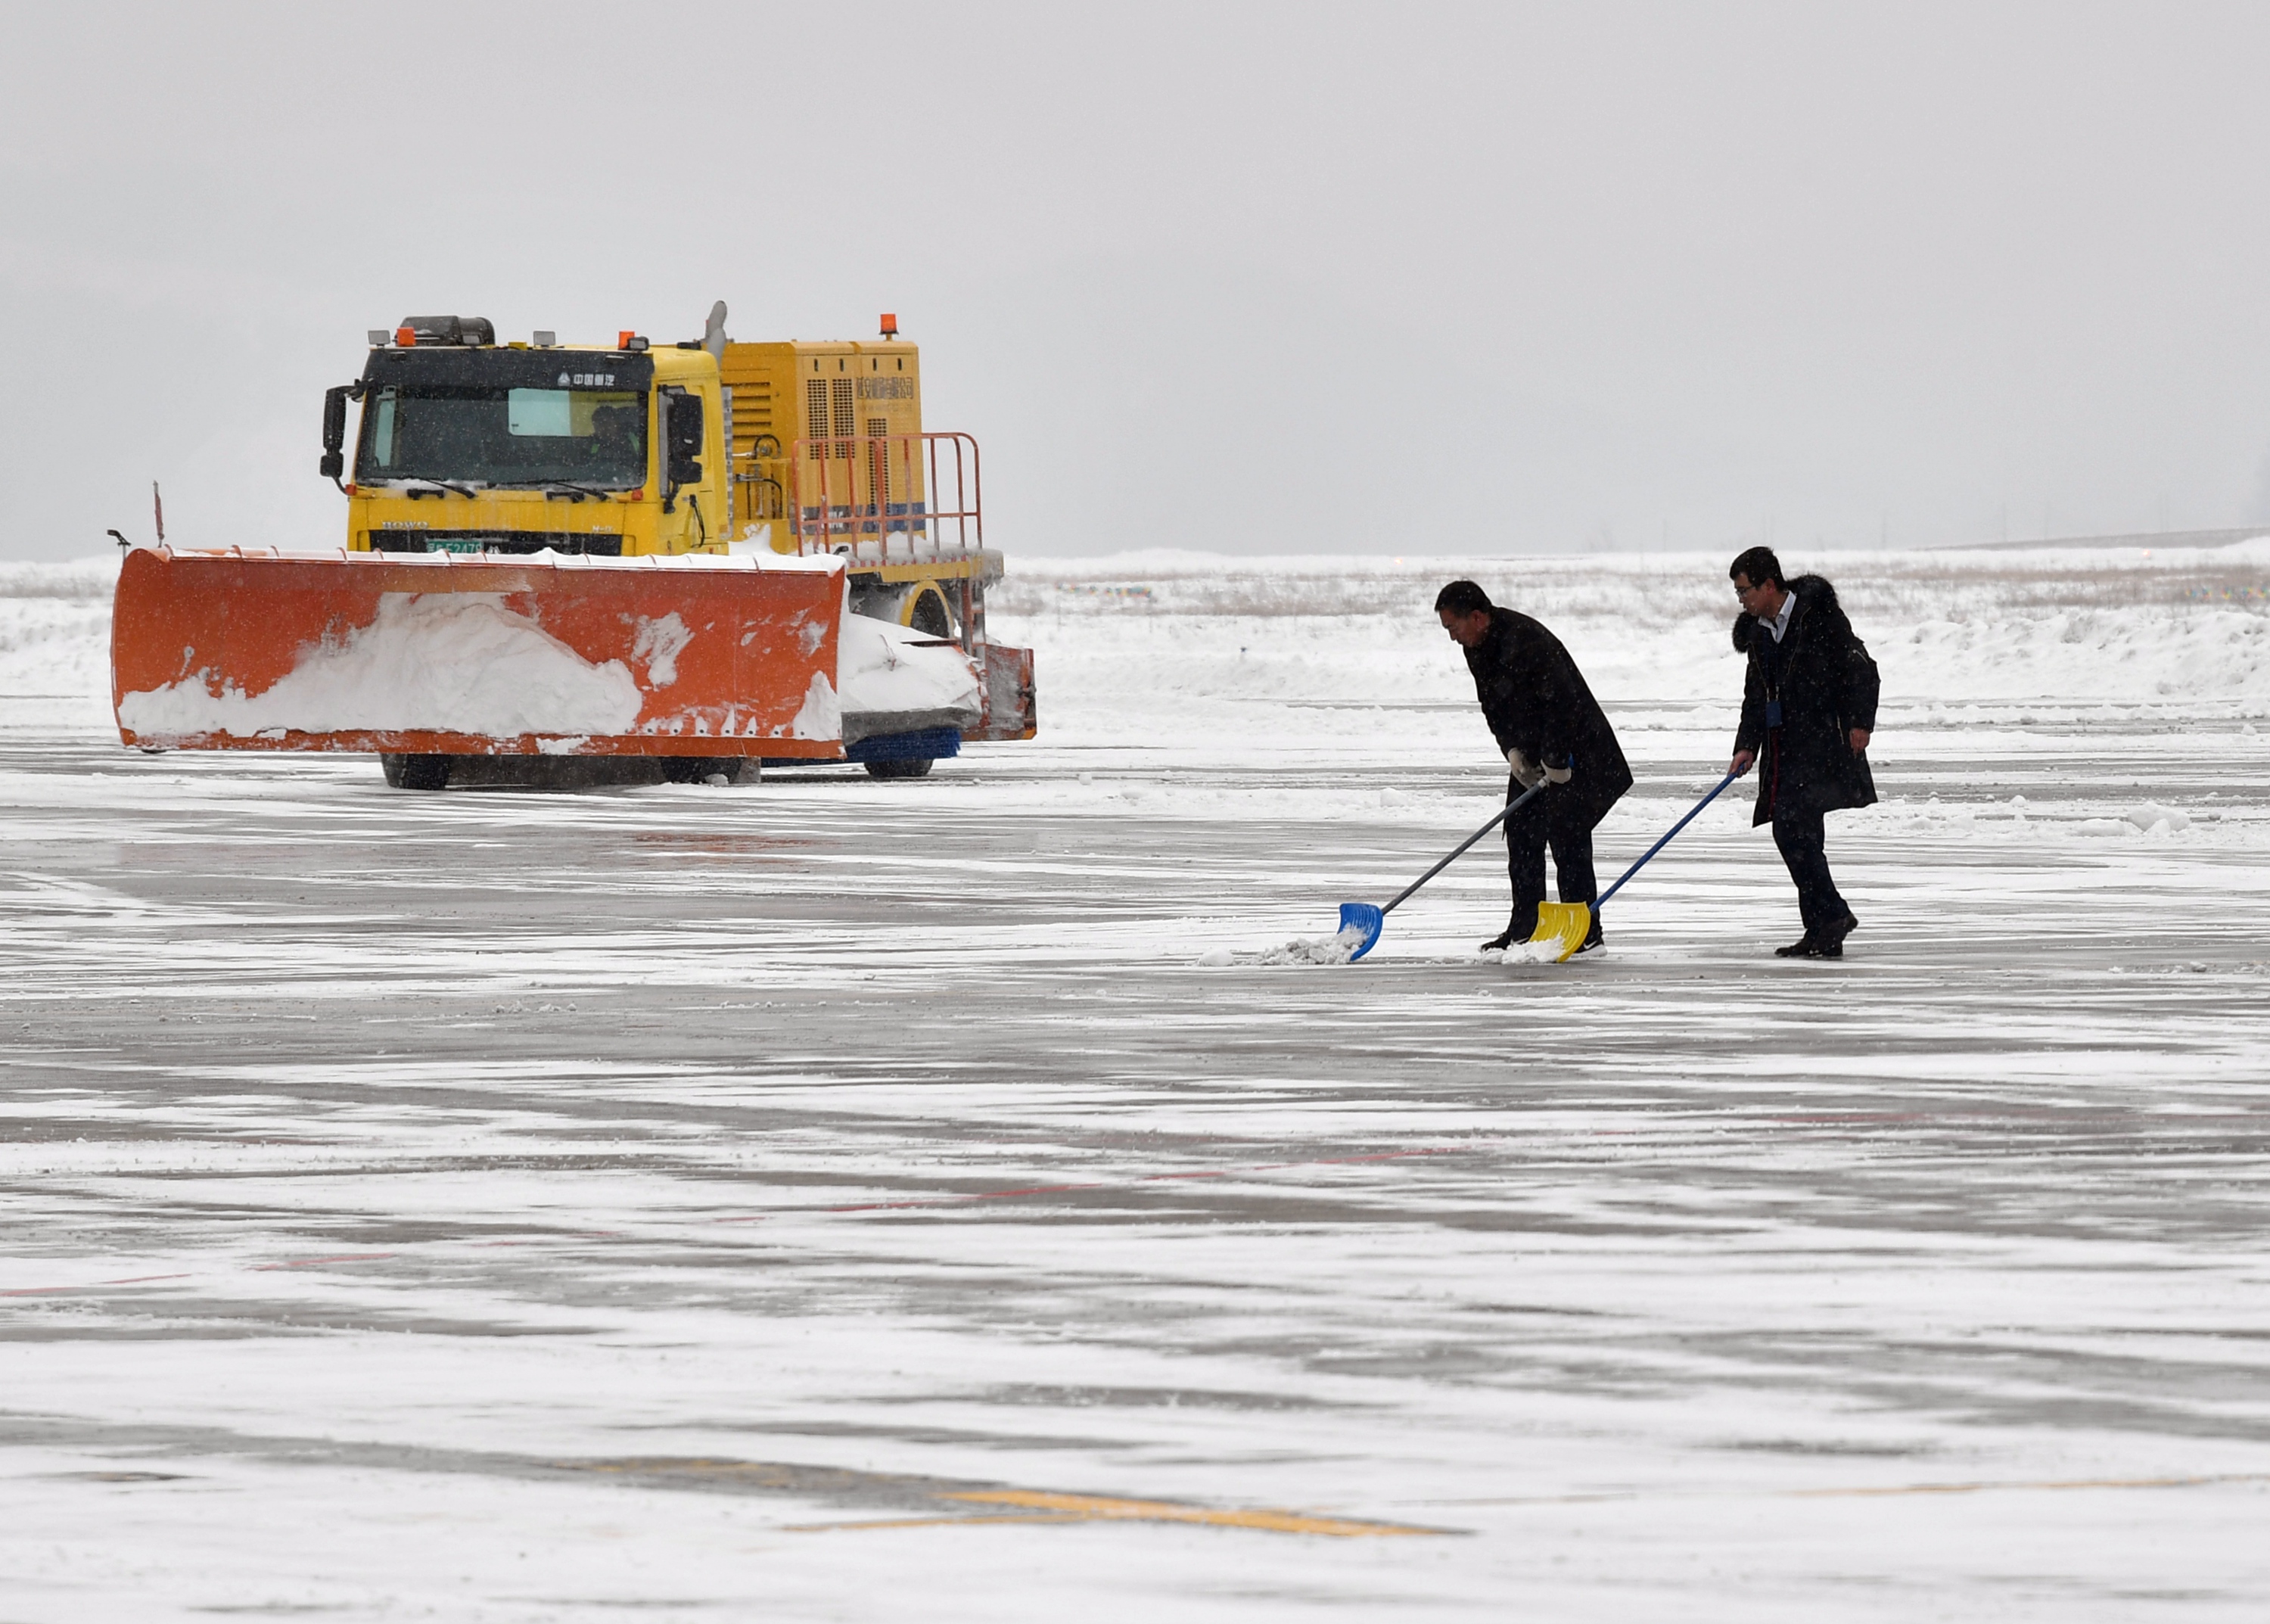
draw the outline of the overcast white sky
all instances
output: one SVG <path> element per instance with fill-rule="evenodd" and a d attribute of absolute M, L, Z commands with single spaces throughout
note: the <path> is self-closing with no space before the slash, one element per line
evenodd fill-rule
<path fill-rule="evenodd" d="M 0 393 L 0 558 L 83 555 L 113 526 L 146 535 L 149 479 L 165 482 L 169 535 L 186 543 L 326 544 L 342 533 L 342 499 L 316 475 L 322 389 L 360 372 L 365 330 L 429 311 L 490 315 L 505 336 L 691 337 L 722 296 L 736 337 L 864 336 L 887 308 L 924 347 L 928 426 L 970 429 L 985 446 L 990 541 L 1032 555 L 1174 544 L 1242 551 L 1552 551 L 1613 546 L 1932 543 L 2270 520 L 2270 6 L 2155 4 L 826 6 L 486 4 L 8 6 L 0 11 L 0 275 L 11 386 Z"/>

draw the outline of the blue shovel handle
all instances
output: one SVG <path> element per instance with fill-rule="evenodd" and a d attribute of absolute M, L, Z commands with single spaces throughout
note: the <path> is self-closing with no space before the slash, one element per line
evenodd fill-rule
<path fill-rule="evenodd" d="M 1339 914 L 1339 930 L 1343 934 L 1353 929 L 1361 933 L 1361 939 L 1350 954 L 1350 963 L 1361 959 L 1377 941 L 1384 929 L 1384 915 L 1401 903 L 1518 809 L 1547 788 L 1549 781 L 1542 780 L 1506 805 L 1387 904 L 1342 903 Z"/>
<path fill-rule="evenodd" d="M 1591 906 L 1596 916 L 1607 901 L 1648 862 L 1742 774 L 1743 769 L 1736 769 L 1730 772 L 1699 802 L 1620 877 Z"/>
<path fill-rule="evenodd" d="M 1392 900 L 1380 908 L 1381 915 L 1391 911 L 1501 823 L 1547 787 L 1547 780 L 1541 779 L 1516 799 L 1507 804 L 1492 818 Z"/>

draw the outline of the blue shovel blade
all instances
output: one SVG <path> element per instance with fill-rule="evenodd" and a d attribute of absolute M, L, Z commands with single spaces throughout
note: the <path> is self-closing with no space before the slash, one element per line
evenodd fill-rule
<path fill-rule="evenodd" d="M 1350 963 L 1361 959 L 1378 940 L 1384 928 L 1384 912 L 1378 906 L 1360 902 L 1342 903 L 1339 911 L 1339 929 L 1343 933 L 1352 927 L 1360 928 L 1363 933 L 1361 941 L 1350 954 Z"/>

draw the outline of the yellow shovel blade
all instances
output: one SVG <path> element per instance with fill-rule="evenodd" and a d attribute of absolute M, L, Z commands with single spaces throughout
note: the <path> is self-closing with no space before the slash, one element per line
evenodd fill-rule
<path fill-rule="evenodd" d="M 1531 940 L 1532 945 L 1546 945 L 1558 950 L 1551 954 L 1552 962 L 1563 962 L 1577 952 L 1589 932 L 1591 923 L 1590 908 L 1584 904 L 1539 902 L 1538 924 Z"/>

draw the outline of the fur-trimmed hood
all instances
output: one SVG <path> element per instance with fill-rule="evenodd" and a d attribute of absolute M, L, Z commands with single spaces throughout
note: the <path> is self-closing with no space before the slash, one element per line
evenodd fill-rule
<path fill-rule="evenodd" d="M 1792 579 L 1786 582 L 1788 590 L 1800 598 L 1802 610 L 1809 612 L 1813 608 L 1824 608 L 1835 614 L 1841 614 L 1835 589 L 1826 578 L 1817 575 L 1806 574 Z M 1732 646 L 1737 652 L 1747 654 L 1751 648 L 1753 634 L 1758 624 L 1757 618 L 1743 611 L 1735 616 L 1732 627 Z"/>

